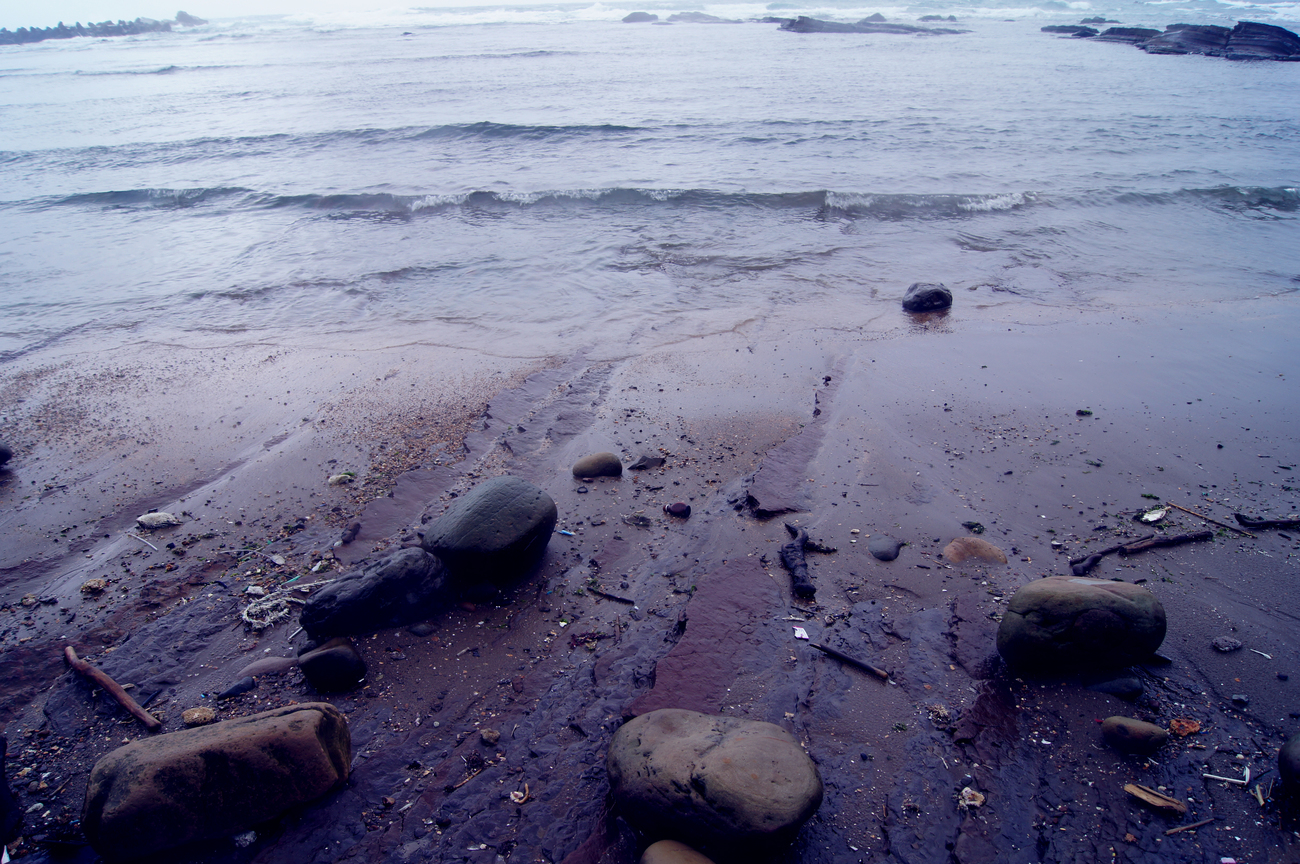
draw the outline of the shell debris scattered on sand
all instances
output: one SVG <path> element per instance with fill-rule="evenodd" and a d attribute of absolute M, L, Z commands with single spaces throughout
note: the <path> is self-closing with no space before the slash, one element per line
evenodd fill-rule
<path fill-rule="evenodd" d="M 150 530 L 158 528 L 181 525 L 184 521 L 169 512 L 159 511 L 144 514 L 138 517 L 136 521 L 138 526 L 143 529 Z"/>

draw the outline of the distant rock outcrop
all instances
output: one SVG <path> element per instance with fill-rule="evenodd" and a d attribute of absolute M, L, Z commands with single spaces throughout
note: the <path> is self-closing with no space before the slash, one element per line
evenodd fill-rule
<path fill-rule="evenodd" d="M 1092 38 L 1096 41 L 1126 42 L 1152 54 L 1196 54 L 1235 60 L 1267 60 L 1300 61 L 1300 35 L 1281 27 L 1257 22 L 1241 21 L 1232 28 L 1210 25 L 1173 24 L 1167 26 L 1163 32 L 1149 28 L 1114 27 L 1100 33 L 1089 27 L 1078 25 L 1052 25 L 1040 28 L 1042 32 L 1060 33 L 1079 38 Z"/>
<path fill-rule="evenodd" d="M 131 21 L 107 21 L 83 25 L 79 22 L 69 27 L 61 21 L 54 27 L 34 28 L 21 27 L 12 32 L 5 28 L 0 28 L 0 45 L 33 43 L 53 39 L 66 39 L 85 36 L 100 38 L 143 34 L 153 32 L 170 32 L 173 26 L 197 26 L 209 23 L 204 19 L 179 11 L 175 20 L 159 20 L 141 17 Z"/>
<path fill-rule="evenodd" d="M 622 23 L 648 23 L 658 21 L 659 17 L 655 14 L 638 11 L 629 14 L 622 19 Z"/>
<path fill-rule="evenodd" d="M 802 16 L 782 24 L 779 29 L 799 33 L 876 33 L 937 35 L 938 34 L 962 34 L 970 31 L 947 28 L 932 28 L 901 24 L 885 23 L 883 18 L 877 14 L 854 23 L 834 22 Z"/>

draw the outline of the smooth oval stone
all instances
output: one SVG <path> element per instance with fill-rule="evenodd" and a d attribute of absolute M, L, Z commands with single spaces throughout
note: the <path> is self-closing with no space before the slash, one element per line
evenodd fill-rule
<path fill-rule="evenodd" d="M 1279 753 L 1279 773 L 1284 784 L 1292 789 L 1300 787 L 1300 733 L 1288 740 Z"/>
<path fill-rule="evenodd" d="M 502 476 L 482 483 L 454 502 L 443 515 L 427 528 L 423 547 L 444 562 L 460 586 L 485 583 L 504 586 L 526 575 L 541 561 L 559 515 L 554 501 L 544 490 L 518 477 Z"/>
<path fill-rule="evenodd" d="M 667 839 L 651 844 L 644 852 L 639 860 L 639 864 L 715 864 L 711 859 L 687 845 L 675 840 Z"/>
<path fill-rule="evenodd" d="M 1132 718 L 1121 716 L 1112 716 L 1103 721 L 1101 731 L 1104 741 L 1117 750 L 1127 753 L 1148 754 L 1158 750 L 1168 739 L 1168 732 L 1160 726 Z"/>
<path fill-rule="evenodd" d="M 651 837 L 671 836 L 713 855 L 711 849 L 726 851 L 726 855 L 772 853 L 774 843 L 787 843 L 821 804 L 824 789 L 816 767 L 797 741 L 782 728 L 768 723 L 708 715 L 681 709 L 658 709 L 627 722 L 615 734 L 608 748 L 607 765 L 612 793 L 628 820 Z"/>
<path fill-rule="evenodd" d="M 681 502 L 665 505 L 664 510 L 668 515 L 684 519 L 689 517 L 692 511 L 689 505 Z"/>
<path fill-rule="evenodd" d="M 1165 613 L 1158 599 L 1141 585 L 1071 576 L 1054 576 L 1032 582 L 1017 591 L 1006 608 L 996 636 L 998 651 L 1011 667 L 1033 671 L 1052 672 L 1090 668 L 1118 668 L 1148 659 L 1159 647 L 1166 633 Z"/>
<path fill-rule="evenodd" d="M 368 669 L 351 640 L 345 637 L 338 637 L 328 641 L 318 647 L 303 653 L 298 659 L 300 667 L 309 684 L 320 693 L 334 693 L 348 691 L 358 686 L 364 680 Z"/>
<path fill-rule="evenodd" d="M 622 476 L 622 464 L 620 459 L 615 453 L 603 452 L 590 455 L 578 460 L 572 467 L 573 476 L 580 478 L 613 477 Z"/>
<path fill-rule="evenodd" d="M 883 561 L 891 561 L 897 558 L 904 543 L 884 535 L 875 535 L 868 539 L 868 551 L 876 558 Z"/>
<path fill-rule="evenodd" d="M 960 563 L 967 560 L 975 560 L 987 563 L 994 563 L 1007 564 L 1007 559 L 1005 553 L 997 547 L 981 538 L 969 536 L 955 538 L 943 550 L 944 559 L 953 563 Z"/>

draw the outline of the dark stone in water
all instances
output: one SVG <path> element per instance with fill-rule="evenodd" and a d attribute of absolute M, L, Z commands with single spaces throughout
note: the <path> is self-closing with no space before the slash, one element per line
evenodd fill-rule
<path fill-rule="evenodd" d="M 1176 24 L 1168 26 L 1164 32 L 1138 45 L 1142 50 L 1152 54 L 1216 54 L 1226 48 L 1231 31 L 1229 28 L 1209 25 L 1194 25 Z"/>
<path fill-rule="evenodd" d="M 1048 25 L 1039 29 L 1042 32 L 1066 34 L 1078 38 L 1085 38 L 1095 36 L 1100 32 L 1094 28 L 1081 25 Z"/>
<path fill-rule="evenodd" d="M 1123 42 L 1131 44 L 1136 44 L 1160 35 L 1161 31 L 1148 28 L 1126 27 L 1112 27 L 1103 32 L 1094 39 L 1098 41 Z"/>
<path fill-rule="evenodd" d="M 933 283 L 913 283 L 908 289 L 902 301 L 903 309 L 910 312 L 925 312 L 949 308 L 952 303 L 952 294 L 943 284 Z"/>
<path fill-rule="evenodd" d="M 854 23 L 833 22 L 802 16 L 782 24 L 779 29 L 790 32 L 805 33 L 879 33 L 902 34 L 961 34 L 969 31 L 946 28 L 930 28 L 911 25 L 886 23 L 878 14 Z"/>
<path fill-rule="evenodd" d="M 659 17 L 655 14 L 638 11 L 629 14 L 622 19 L 622 23 L 642 23 L 658 21 Z"/>
<path fill-rule="evenodd" d="M 1273 59 L 1277 60 L 1300 61 L 1300 36 L 1284 28 L 1257 22 L 1241 21 L 1236 24 L 1229 36 L 1227 45 L 1222 56 L 1232 60 Z"/>
<path fill-rule="evenodd" d="M 875 535 L 868 540 L 868 551 L 876 558 L 883 561 L 891 561 L 897 558 L 904 543 L 885 535 Z"/>

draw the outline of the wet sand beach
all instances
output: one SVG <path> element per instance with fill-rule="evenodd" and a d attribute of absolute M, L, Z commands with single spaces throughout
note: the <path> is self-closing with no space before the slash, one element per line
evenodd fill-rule
<path fill-rule="evenodd" d="M 990 311 L 961 296 L 951 312 L 860 321 L 829 303 L 728 323 L 642 347 L 600 345 L 560 357 L 531 350 L 493 355 L 385 333 L 323 345 L 149 338 L 101 352 L 71 340 L 0 367 L 1 433 L 16 455 L 0 477 L 3 701 L 9 780 L 26 815 L 15 857 L 95 859 L 77 830 L 88 770 L 108 750 L 151 734 L 64 665 L 67 644 L 125 686 L 173 732 L 185 709 L 207 704 L 223 719 L 318 698 L 295 668 L 257 675 L 254 690 L 217 701 L 254 661 L 297 654 L 296 613 L 259 631 L 240 619 L 254 588 L 292 598 L 409 542 L 456 497 L 489 477 L 512 473 L 553 496 L 560 520 L 539 572 L 489 602 L 467 601 L 426 624 L 356 638 L 370 674 L 358 691 L 328 698 L 348 716 L 355 758 L 348 787 L 233 841 L 157 856 L 154 861 L 635 861 L 642 843 L 609 801 L 604 750 L 624 717 L 666 705 L 773 722 L 789 730 L 815 760 L 827 790 L 819 812 L 773 861 L 1289 861 L 1300 855 L 1292 802 L 1276 785 L 1277 748 L 1300 729 L 1294 675 L 1300 668 L 1294 597 L 1300 547 L 1291 531 L 1234 531 L 1233 513 L 1282 517 L 1297 511 L 1296 395 L 1288 363 L 1297 317 L 1289 296 L 1167 308 Z M 1090 575 L 1146 585 L 1169 615 L 1161 660 L 1112 676 L 1017 677 L 996 658 L 999 615 L 1020 585 L 1069 572 L 1069 560 L 1148 534 L 1211 529 L 1212 540 L 1104 559 Z M 1121 755 L 1102 743 L 1098 721 L 1114 714 L 1200 723 L 1150 757 Z M 807 554 L 815 598 L 796 598 L 779 556 L 789 524 L 836 551 Z M 975 526 L 1009 563 L 950 562 L 942 551 Z M 622 457 L 623 477 L 581 481 L 569 469 L 578 458 L 604 450 Z M 1163 817 L 1124 792 L 1134 782 L 1188 801 L 1186 817 Z M 1201 512 L 1212 524 L 1174 507 L 1157 530 L 1132 519 L 1157 500 Z M 820 642 L 888 672 L 887 683 L 809 647 Z M 1088 687 L 1116 676 L 1142 682 L 1135 702 Z M 180 516 L 182 525 L 144 532 L 134 519 L 152 508 Z M 904 543 L 896 561 L 879 561 L 866 547 L 882 534 Z M 1203 779 L 1204 772 L 1237 778 L 1250 768 L 1250 788 Z M 626 470 L 640 455 L 663 457 L 662 467 Z M 958 806 L 965 787 L 984 795 L 982 806 Z M 1222 635 L 1244 645 L 1228 654 L 1210 647 Z M 691 506 L 687 520 L 663 513 L 675 501 Z"/>

